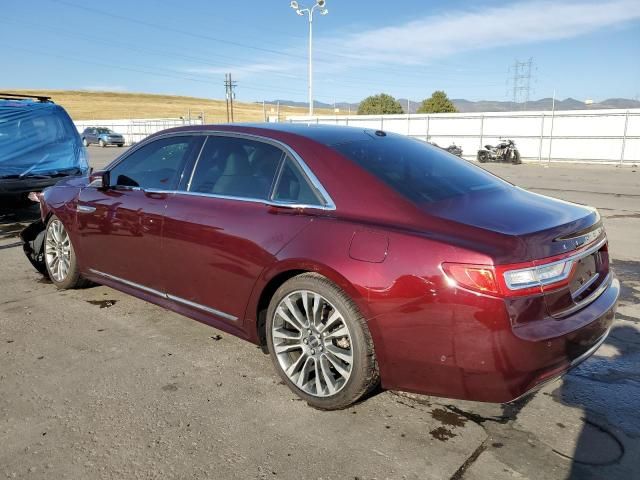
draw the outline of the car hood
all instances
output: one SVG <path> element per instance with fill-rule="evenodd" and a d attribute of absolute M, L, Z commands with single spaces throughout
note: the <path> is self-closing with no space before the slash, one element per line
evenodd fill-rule
<path fill-rule="evenodd" d="M 474 231 L 479 241 L 485 239 L 491 243 L 492 238 L 501 240 L 503 245 L 520 243 L 524 250 L 518 253 L 519 260 L 527 260 L 552 256 L 567 251 L 567 245 L 559 240 L 593 228 L 600 224 L 600 218 L 596 209 L 530 192 L 518 187 L 508 187 L 452 198 L 426 205 L 422 209 L 430 216 L 438 218 L 458 226 L 471 227 L 462 229 L 473 237 Z M 506 259 L 510 256 L 506 252 L 501 258 Z M 521 256 L 526 251 L 526 259 Z"/>

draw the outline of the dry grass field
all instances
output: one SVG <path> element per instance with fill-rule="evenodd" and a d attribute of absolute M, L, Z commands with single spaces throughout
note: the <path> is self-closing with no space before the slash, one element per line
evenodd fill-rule
<path fill-rule="evenodd" d="M 192 116 L 205 115 L 206 123 L 217 123 L 226 122 L 226 105 L 224 100 L 215 100 L 182 96 L 134 93 L 60 90 L 0 90 L 6 93 L 30 94 L 51 96 L 54 101 L 62 106 L 67 110 L 74 120 L 90 120 L 140 118 L 176 118 L 186 116 L 190 110 Z M 234 102 L 234 121 L 263 121 L 263 104 Z M 306 113 L 306 108 L 280 106 L 280 116 L 283 120 L 288 115 L 302 115 Z M 276 115 L 276 105 L 267 105 L 267 115 Z M 330 110 L 316 109 L 317 114 L 335 114 Z"/>

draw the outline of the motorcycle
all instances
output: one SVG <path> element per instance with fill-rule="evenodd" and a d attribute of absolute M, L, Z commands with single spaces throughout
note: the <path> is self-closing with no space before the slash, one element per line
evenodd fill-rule
<path fill-rule="evenodd" d="M 477 159 L 480 163 L 485 163 L 490 161 L 495 162 L 509 162 L 513 164 L 520 164 L 522 163 L 519 151 L 518 151 L 513 140 L 508 139 L 504 140 L 501 140 L 497 146 L 485 145 L 485 148 L 478 150 Z"/>
<path fill-rule="evenodd" d="M 434 142 L 429 142 L 430 144 L 435 146 L 448 152 L 459 157 L 462 157 L 462 148 L 454 144 L 452 144 L 448 147 L 441 147 L 437 144 Z"/>

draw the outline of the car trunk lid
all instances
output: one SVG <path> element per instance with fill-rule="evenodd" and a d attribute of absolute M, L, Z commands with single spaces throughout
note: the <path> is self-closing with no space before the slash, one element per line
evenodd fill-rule
<path fill-rule="evenodd" d="M 571 257 L 573 263 L 568 285 L 555 289 L 543 289 L 543 296 L 548 314 L 556 318 L 564 318 L 596 298 L 609 280 L 609 259 L 605 233 L 597 209 L 536 194 L 517 187 L 509 187 L 452 198 L 428 205 L 424 208 L 430 215 L 504 236 L 518 239 L 525 245 L 523 250 L 514 251 L 513 255 L 504 254 L 495 260 L 499 263 L 533 262 L 536 266 Z"/>

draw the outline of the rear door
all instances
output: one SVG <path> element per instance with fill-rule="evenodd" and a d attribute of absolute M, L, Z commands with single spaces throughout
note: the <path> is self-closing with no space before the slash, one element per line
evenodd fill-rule
<path fill-rule="evenodd" d="M 80 192 L 77 208 L 78 228 L 81 239 L 79 243 L 81 265 L 83 270 L 140 287 L 162 291 L 162 268 L 161 245 L 164 216 L 168 198 L 179 182 L 188 159 L 201 143 L 202 137 L 183 135 L 157 139 L 134 150 L 115 165 L 110 171 L 110 188 L 99 189 L 91 185 Z"/>
<path fill-rule="evenodd" d="M 214 320 L 238 323 L 243 318 L 248 300 L 256 280 L 265 268 L 275 262 L 277 253 L 311 221 L 314 209 L 322 208 L 322 203 L 308 184 L 308 180 L 280 146 L 265 140 L 240 136 L 212 135 L 207 138 L 189 181 L 168 203 L 163 236 L 163 253 L 168 283 L 167 292 L 174 301 L 212 315 Z M 307 204 L 307 208 L 290 208 L 294 205 Z"/>

